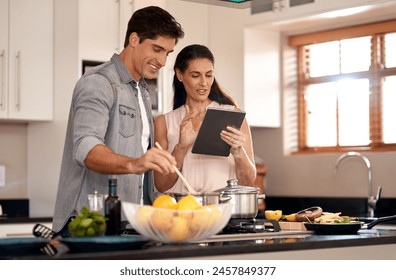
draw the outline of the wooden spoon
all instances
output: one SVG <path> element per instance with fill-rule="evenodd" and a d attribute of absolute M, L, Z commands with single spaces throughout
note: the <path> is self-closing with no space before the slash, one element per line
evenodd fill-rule
<path fill-rule="evenodd" d="M 181 179 L 185 185 L 189 193 L 194 194 L 198 194 L 198 193 L 188 182 L 177 167 L 174 164 L 174 169 L 177 174 Z M 155 142 L 155 145 L 158 149 L 163 150 L 163 149 L 159 143 L 157 142 Z"/>

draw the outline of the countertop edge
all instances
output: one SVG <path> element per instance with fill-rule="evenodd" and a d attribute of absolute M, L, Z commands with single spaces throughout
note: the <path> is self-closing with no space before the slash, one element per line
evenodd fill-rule
<path fill-rule="evenodd" d="M 0 224 L 13 224 L 32 223 L 39 223 L 46 222 L 44 223 L 51 222 L 52 222 L 52 217 L 38 217 L 34 218 L 24 217 L 20 217 L 16 218 L 0 218 Z"/>
<path fill-rule="evenodd" d="M 347 236 L 342 236 L 338 239 L 334 239 L 326 240 L 326 238 L 320 240 L 307 240 L 302 242 L 290 243 L 258 244 L 249 244 L 245 243 L 237 244 L 229 244 L 226 246 L 217 246 L 209 247 L 204 245 L 201 247 L 197 247 L 196 244 L 174 245 L 162 245 L 151 242 L 145 245 L 144 248 L 137 250 L 100 252 L 90 253 L 83 253 L 69 254 L 58 257 L 57 259 L 82 260 L 84 259 L 89 260 L 145 260 L 201 258 L 217 256 L 227 258 L 228 255 L 239 255 L 261 253 L 267 253 L 285 251 L 312 250 L 320 249 L 339 248 L 363 246 L 384 245 L 396 243 L 396 235 L 379 237 L 351 238 Z M 48 259 L 48 257 L 32 257 L 26 256 L 21 259 Z"/>

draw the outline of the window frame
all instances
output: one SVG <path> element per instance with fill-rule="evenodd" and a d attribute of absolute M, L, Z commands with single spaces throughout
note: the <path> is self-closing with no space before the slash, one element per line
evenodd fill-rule
<path fill-rule="evenodd" d="M 300 35 L 292 36 L 287 39 L 290 46 L 296 49 L 297 63 L 297 87 L 298 141 L 297 150 L 292 154 L 309 153 L 344 152 L 352 150 L 369 151 L 396 151 L 396 143 L 388 144 L 383 143 L 382 138 L 382 106 L 381 102 L 382 98 L 381 87 L 379 83 L 384 76 L 396 75 L 396 67 L 392 68 L 384 68 L 384 34 L 396 32 L 396 19 L 379 22 L 348 27 Z M 307 84 L 320 83 L 326 81 L 333 81 L 341 77 L 363 78 L 368 78 L 370 83 L 370 106 L 369 110 L 370 128 L 370 144 L 366 146 L 341 146 L 339 145 L 327 147 L 308 147 L 307 142 L 307 105 L 304 97 Z M 372 53 L 379 54 L 371 56 L 371 67 L 368 71 L 320 77 L 307 78 L 304 69 L 305 62 L 304 46 L 312 44 L 322 43 L 339 40 L 355 38 L 366 36 L 372 36 Z"/>

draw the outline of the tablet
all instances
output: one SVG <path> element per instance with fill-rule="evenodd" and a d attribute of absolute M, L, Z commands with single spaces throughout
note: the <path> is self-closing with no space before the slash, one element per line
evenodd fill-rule
<path fill-rule="evenodd" d="M 227 109 L 209 107 L 207 110 L 199 131 L 196 139 L 193 145 L 192 153 L 227 157 L 230 153 L 230 146 L 220 138 L 220 134 L 222 130 L 226 130 L 226 126 L 232 126 L 236 128 L 240 129 L 246 113 L 247 112 Z"/>

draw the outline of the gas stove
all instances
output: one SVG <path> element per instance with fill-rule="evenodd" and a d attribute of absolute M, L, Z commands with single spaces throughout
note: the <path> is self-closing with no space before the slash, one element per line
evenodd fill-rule
<path fill-rule="evenodd" d="M 277 221 L 262 219 L 231 219 L 228 223 L 219 233 L 204 240 L 191 242 L 194 243 L 204 244 L 214 242 L 221 242 L 236 241 L 251 240 L 259 243 L 268 240 L 278 240 L 294 238 L 304 238 L 311 235 L 309 231 L 293 230 L 281 230 L 279 223 Z M 120 231 L 120 235 L 140 235 L 129 225 Z"/>
<path fill-rule="evenodd" d="M 253 219 L 231 219 L 228 223 L 219 234 L 223 234 L 244 233 L 252 233 L 273 232 L 280 232 L 280 227 L 278 222 L 273 220 L 259 219 L 251 218 Z"/>
<path fill-rule="evenodd" d="M 266 239 L 270 242 L 274 242 L 275 240 L 290 239 L 300 239 L 305 238 L 311 234 L 307 231 L 295 230 L 281 230 L 280 226 L 278 222 L 273 220 L 259 219 L 252 218 L 254 219 L 231 219 L 221 232 L 205 240 L 200 241 L 201 244 L 213 242 L 221 242 L 236 241 L 251 240 L 257 243 L 263 243 Z"/>

